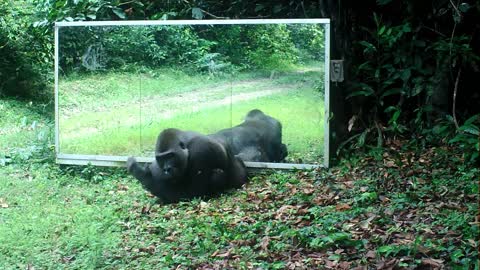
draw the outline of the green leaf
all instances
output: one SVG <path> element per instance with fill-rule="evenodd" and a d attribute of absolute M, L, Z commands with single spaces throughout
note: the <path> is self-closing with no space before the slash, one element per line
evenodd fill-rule
<path fill-rule="evenodd" d="M 126 15 L 122 9 L 118 8 L 112 8 L 112 12 L 116 15 L 121 19 L 125 19 L 126 17 Z"/>
<path fill-rule="evenodd" d="M 94 20 L 96 19 L 96 14 L 87 14 L 86 17 L 91 19 Z"/>
<path fill-rule="evenodd" d="M 390 89 L 384 92 L 381 96 L 382 98 L 388 96 L 399 94 L 403 94 L 406 92 L 401 88 L 394 88 Z"/>
<path fill-rule="evenodd" d="M 405 82 L 409 80 L 411 75 L 411 71 L 410 69 L 407 69 L 403 70 L 403 71 L 401 75 L 401 79 Z"/>
<path fill-rule="evenodd" d="M 410 24 L 407 23 L 403 25 L 403 27 L 402 31 L 406 33 L 411 32 L 411 29 Z"/>
<path fill-rule="evenodd" d="M 390 3 L 391 2 L 393 1 L 391 0 L 377 0 L 377 4 L 380 5 L 386 5 Z"/>
<path fill-rule="evenodd" d="M 363 146 L 365 145 L 366 137 L 368 133 L 368 129 L 364 131 L 364 133 L 363 131 L 359 137 L 358 142 L 358 146 L 362 147 Z"/>
<path fill-rule="evenodd" d="M 464 132 L 467 133 L 477 136 L 480 134 L 480 131 L 478 127 L 474 125 L 464 125 L 460 127 L 459 130 Z"/>
<path fill-rule="evenodd" d="M 415 46 L 420 47 L 424 47 L 426 46 L 426 42 L 423 40 L 414 40 L 413 43 Z"/>
<path fill-rule="evenodd" d="M 477 115 L 474 115 L 466 120 L 464 124 L 465 125 L 469 125 L 475 122 L 480 116 L 480 114 L 475 114 Z"/>
<path fill-rule="evenodd" d="M 363 51 L 365 52 L 369 50 L 373 51 L 377 51 L 376 47 L 372 44 L 366 41 L 360 41 L 359 44 L 367 48 Z"/>
<path fill-rule="evenodd" d="M 394 111 L 399 109 L 398 108 L 394 106 L 390 106 L 388 107 L 383 111 L 386 113 L 387 113 Z"/>
<path fill-rule="evenodd" d="M 274 6 L 273 9 L 273 13 L 279 13 L 282 9 L 283 8 L 281 4 L 278 4 Z"/>
<path fill-rule="evenodd" d="M 459 10 L 464 13 L 465 13 L 470 9 L 470 5 L 467 3 L 461 3 L 458 8 L 459 8 Z"/>
<path fill-rule="evenodd" d="M 401 113 L 401 110 L 397 110 L 397 112 L 396 110 L 392 117 L 389 121 L 389 124 L 394 123 L 396 123 Z"/>
<path fill-rule="evenodd" d="M 359 90 L 355 91 L 346 97 L 347 99 L 352 97 L 359 96 L 372 96 L 374 94 L 374 90 L 370 88 L 366 88 L 362 90 Z"/>
<path fill-rule="evenodd" d="M 378 34 L 378 35 L 382 35 L 382 32 L 383 34 L 386 29 L 385 25 L 384 25 L 379 29 Z"/>
<path fill-rule="evenodd" d="M 264 9 L 265 8 L 264 5 L 260 4 L 257 4 L 254 10 L 256 12 L 258 12 Z"/>
<path fill-rule="evenodd" d="M 368 62 L 365 62 L 359 65 L 357 69 L 358 70 L 370 70 L 373 68 L 370 65 L 370 61 L 366 61 Z"/>
<path fill-rule="evenodd" d="M 377 251 L 379 253 L 389 253 L 395 249 L 391 246 L 382 246 L 378 248 Z"/>
<path fill-rule="evenodd" d="M 196 8 L 192 8 L 192 18 L 199 19 L 199 20 L 203 19 L 204 15 L 201 9 L 194 7 Z"/>

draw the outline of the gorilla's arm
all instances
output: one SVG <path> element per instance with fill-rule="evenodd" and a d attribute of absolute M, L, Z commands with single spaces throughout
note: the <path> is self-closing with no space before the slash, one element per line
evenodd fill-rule
<path fill-rule="evenodd" d="M 154 183 L 153 179 L 152 174 L 148 166 L 146 165 L 143 167 L 137 162 L 135 158 L 131 157 L 129 157 L 127 161 L 127 171 L 140 181 L 144 188 L 150 191 L 152 190 Z"/>
<path fill-rule="evenodd" d="M 231 187 L 236 188 L 240 188 L 240 187 L 248 182 L 248 178 L 246 168 L 241 158 L 232 155 L 231 162 L 229 170 L 230 183 Z"/>
<path fill-rule="evenodd" d="M 157 175 L 153 176 L 151 168 L 152 164 L 146 165 L 143 168 L 133 157 L 129 157 L 127 161 L 127 169 L 134 177 L 140 181 L 145 190 L 149 191 L 154 195 L 161 199 L 165 203 L 172 203 L 177 202 L 182 199 L 189 197 L 186 191 L 181 188 L 174 185 L 170 185 L 166 184 L 165 180 L 159 179 L 158 175 Z M 152 168 L 155 170 L 158 168 Z M 158 174 L 158 172 L 154 173 Z"/>

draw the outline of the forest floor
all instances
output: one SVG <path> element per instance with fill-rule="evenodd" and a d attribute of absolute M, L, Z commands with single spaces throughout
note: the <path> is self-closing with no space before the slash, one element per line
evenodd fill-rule
<path fill-rule="evenodd" d="M 121 168 L 98 168 L 91 166 L 60 166 L 55 164 L 51 143 L 51 113 L 40 104 L 7 100 L 0 100 L 0 181 L 0 269 L 306 269 L 392 269 L 396 268 L 443 269 L 478 269 L 479 218 L 478 213 L 478 167 L 465 162 L 461 152 L 455 147 L 441 144 L 423 147 L 413 141 L 387 140 L 384 149 L 355 154 L 329 170 L 259 173 L 251 176 L 251 182 L 242 188 L 209 200 L 196 200 L 163 206 Z"/>

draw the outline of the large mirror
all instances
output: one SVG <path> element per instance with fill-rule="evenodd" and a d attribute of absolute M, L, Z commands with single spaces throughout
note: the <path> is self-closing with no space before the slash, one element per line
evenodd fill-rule
<path fill-rule="evenodd" d="M 123 161 L 129 156 L 152 158 L 157 136 L 164 128 L 176 128 L 195 131 L 205 134 L 212 134 L 241 124 L 251 110 L 259 110 L 280 122 L 282 131 L 281 140 L 289 154 L 273 162 L 297 164 L 321 164 L 324 159 L 328 137 L 325 97 L 329 93 L 326 73 L 328 20 L 287 20 L 273 21 L 238 20 L 234 21 L 200 21 L 154 22 L 132 22 L 58 23 L 56 27 L 57 160 L 61 163 L 71 163 L 71 159 L 79 159 L 84 163 L 102 160 Z"/>

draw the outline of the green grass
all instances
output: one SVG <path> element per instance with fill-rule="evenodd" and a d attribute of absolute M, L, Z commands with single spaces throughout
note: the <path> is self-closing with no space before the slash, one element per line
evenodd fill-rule
<path fill-rule="evenodd" d="M 249 110 L 257 108 L 280 120 L 283 126 L 283 138 L 289 149 L 289 162 L 319 162 L 323 154 L 324 124 L 324 113 L 323 96 L 316 88 L 320 83 L 321 74 L 317 70 L 313 71 L 305 70 L 275 73 L 272 80 L 269 74 L 259 72 L 253 73 L 242 73 L 230 78 L 211 78 L 170 71 L 150 71 L 163 76 L 151 76 L 147 73 L 138 74 L 142 82 L 141 97 L 138 92 L 134 97 L 130 88 L 126 87 L 124 73 L 114 73 L 70 78 L 62 84 L 60 89 L 67 89 L 60 101 L 61 106 L 60 123 L 60 147 L 62 153 L 113 155 L 139 155 L 150 156 L 157 136 L 162 129 L 173 127 L 188 130 L 193 130 L 207 134 L 239 124 Z M 229 100 L 232 93 L 235 98 L 232 104 Z M 259 89 L 269 92 L 263 95 Z M 179 93 L 183 93 L 181 98 L 176 97 Z M 93 95 L 91 89 L 96 89 Z M 186 104 L 180 100 L 187 100 Z"/>
<path fill-rule="evenodd" d="M 78 269 L 92 269 L 104 264 L 103 259 L 105 250 L 110 250 L 117 246 L 120 242 L 117 225 L 119 217 L 114 207 L 107 204 L 108 189 L 115 189 L 115 184 L 106 182 L 102 185 L 90 185 L 81 179 L 61 174 L 50 166 L 34 166 L 36 171 L 25 177 L 24 172 L 7 169 L 0 172 L 0 195 L 8 204 L 7 208 L 1 209 L 0 220 L 0 268 L 5 269 L 11 269 L 15 266 L 25 269 L 29 264 L 42 269 L 56 269 L 62 261 L 71 259 L 70 267 Z"/>
<path fill-rule="evenodd" d="M 0 99 L 0 165 L 5 158 L 14 155 L 25 158 L 30 158 L 35 151 L 49 147 L 48 142 L 52 142 L 53 132 L 52 128 L 53 124 L 52 118 L 45 117 L 51 115 L 51 107 L 44 105 L 40 105 L 30 102 L 26 102 L 11 100 L 6 100 Z"/>

